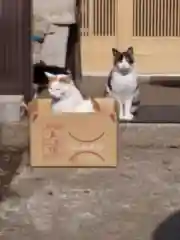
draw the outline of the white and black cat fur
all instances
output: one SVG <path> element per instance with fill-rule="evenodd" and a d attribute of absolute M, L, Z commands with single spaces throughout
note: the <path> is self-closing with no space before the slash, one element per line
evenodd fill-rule
<path fill-rule="evenodd" d="M 69 76 L 71 75 L 71 72 L 67 69 L 64 67 L 60 67 L 52 65 L 47 65 L 42 61 L 40 61 L 40 62 L 33 65 L 33 82 L 34 94 L 34 98 L 35 98 L 41 94 L 41 93 L 44 89 L 48 89 L 48 85 L 49 81 L 47 75 L 44 73 L 46 72 L 57 75 L 59 74 Z"/>
<path fill-rule="evenodd" d="M 134 116 L 138 109 L 139 104 L 139 89 L 137 81 L 137 76 L 135 68 L 135 62 L 134 58 L 133 47 L 128 47 L 127 51 L 121 52 L 114 48 L 112 50 L 113 55 L 114 59 L 114 64 L 113 68 L 110 73 L 108 79 L 106 90 L 109 96 L 113 97 L 119 104 L 120 109 L 119 114 L 119 119 L 131 121 L 129 120 L 132 120 Z"/>
<path fill-rule="evenodd" d="M 99 111 L 99 107 L 95 100 L 91 99 L 89 99 L 85 100 L 78 89 L 76 87 L 70 77 L 66 76 L 67 75 L 59 74 L 57 75 L 46 72 L 45 74 L 49 79 L 48 90 L 50 95 L 52 99 L 52 112 L 56 114 L 58 114 L 64 112 L 92 112 Z"/>

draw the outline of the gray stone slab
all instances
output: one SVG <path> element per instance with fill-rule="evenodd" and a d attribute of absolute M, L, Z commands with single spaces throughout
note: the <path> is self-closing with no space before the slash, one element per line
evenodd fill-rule
<path fill-rule="evenodd" d="M 15 122 L 20 121 L 21 115 L 21 110 L 20 108 L 23 100 L 23 96 L 17 95 L 0 95 L 0 123 L 5 122 Z"/>
<path fill-rule="evenodd" d="M 76 1 L 74 0 L 33 0 L 33 10 L 35 14 L 45 17 L 46 19 L 52 23 L 61 24 L 71 24 L 75 22 L 75 7 Z"/>
<path fill-rule="evenodd" d="M 46 62 L 46 64 L 52 65 L 63 66 L 61 67 L 65 66 L 66 53 L 68 36 L 68 31 L 69 31 L 68 27 L 62 27 L 54 26 L 53 28 L 53 32 L 55 32 L 51 35 L 47 35 L 43 44 L 41 55 L 42 60 Z"/>

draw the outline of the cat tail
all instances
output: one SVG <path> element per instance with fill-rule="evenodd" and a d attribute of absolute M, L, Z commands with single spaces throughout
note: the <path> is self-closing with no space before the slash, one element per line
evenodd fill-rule
<path fill-rule="evenodd" d="M 135 90 L 133 99 L 132 104 L 131 112 L 134 116 L 137 115 L 138 111 L 140 107 L 140 88 L 138 84 Z"/>
<path fill-rule="evenodd" d="M 112 70 L 111 70 L 108 76 L 107 82 L 105 86 L 104 95 L 104 97 L 108 96 L 110 93 L 112 89 L 111 81 L 112 79 Z"/>

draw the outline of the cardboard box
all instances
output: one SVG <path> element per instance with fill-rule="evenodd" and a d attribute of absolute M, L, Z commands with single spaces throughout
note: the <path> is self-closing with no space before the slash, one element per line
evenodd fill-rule
<path fill-rule="evenodd" d="M 117 123 L 115 115 L 115 103 L 113 99 L 106 98 L 104 99 L 97 99 L 100 105 L 101 112 L 95 113 L 63 113 L 59 115 L 52 115 L 50 99 L 38 99 L 34 100 L 29 104 L 30 134 L 30 145 L 31 165 L 34 167 L 53 167 L 57 166 L 70 167 L 115 167 L 117 164 Z"/>

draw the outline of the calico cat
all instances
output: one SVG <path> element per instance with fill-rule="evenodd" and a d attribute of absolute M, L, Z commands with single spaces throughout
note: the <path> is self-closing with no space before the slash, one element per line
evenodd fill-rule
<path fill-rule="evenodd" d="M 134 58 L 133 47 L 129 47 L 126 51 L 120 53 L 117 49 L 113 48 L 112 51 L 114 59 L 114 65 L 109 75 L 106 90 L 109 96 L 113 97 L 119 104 L 120 109 L 119 112 L 119 119 L 125 120 L 129 121 L 133 119 L 134 116 L 137 111 L 137 105 L 139 105 L 139 99 L 138 101 L 139 93 L 139 89 L 137 81 L 137 75 L 135 69 L 135 65 L 134 67 L 135 62 Z"/>
<path fill-rule="evenodd" d="M 91 99 L 84 100 L 80 92 L 76 87 L 70 77 L 65 75 L 59 74 L 57 75 L 46 72 L 45 73 L 49 80 L 48 89 L 50 95 L 52 99 L 52 109 L 53 113 L 70 112 L 91 112 L 100 111 L 99 105 L 95 100 Z"/>
<path fill-rule="evenodd" d="M 34 98 L 35 98 L 40 95 L 42 91 L 48 88 L 48 84 L 49 82 L 48 78 L 45 73 L 46 72 L 53 74 L 57 74 L 56 75 L 60 74 L 68 76 L 72 75 L 71 74 L 71 72 L 67 69 L 63 67 L 59 67 L 52 65 L 47 65 L 42 61 L 40 61 L 40 62 L 33 65 L 33 82 L 34 92 L 35 90 Z"/>

